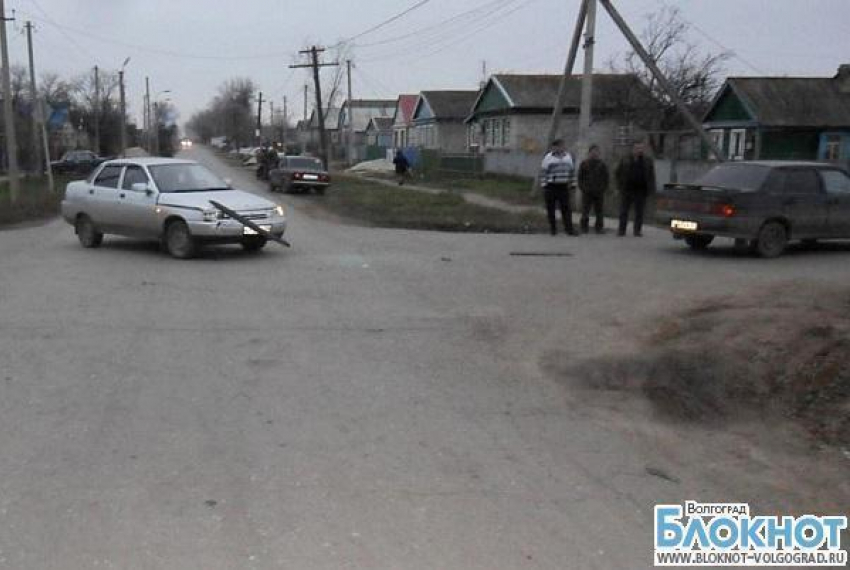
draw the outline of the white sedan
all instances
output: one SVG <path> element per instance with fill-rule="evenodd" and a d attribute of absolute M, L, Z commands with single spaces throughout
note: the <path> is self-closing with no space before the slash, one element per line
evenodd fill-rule
<path fill-rule="evenodd" d="M 62 206 L 62 216 L 73 226 L 81 244 L 87 248 L 99 247 L 106 233 L 161 241 L 174 257 L 186 259 L 195 255 L 199 246 L 205 243 L 240 243 L 246 251 L 257 251 L 263 248 L 269 239 L 281 241 L 286 228 L 285 214 L 282 206 L 253 194 L 236 190 L 205 167 L 193 161 L 161 158 L 141 158 L 108 161 L 94 171 L 88 180 L 68 183 Z"/>

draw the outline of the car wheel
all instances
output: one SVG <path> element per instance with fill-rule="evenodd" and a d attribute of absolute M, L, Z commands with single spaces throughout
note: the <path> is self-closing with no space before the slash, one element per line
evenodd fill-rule
<path fill-rule="evenodd" d="M 685 241 L 690 248 L 694 250 L 705 250 L 713 242 L 714 236 L 712 235 L 690 235 L 685 237 Z"/>
<path fill-rule="evenodd" d="M 243 239 L 241 244 L 243 248 L 246 252 L 257 252 L 263 249 L 267 243 L 267 238 L 263 236 L 252 236 Z"/>
<path fill-rule="evenodd" d="M 91 219 L 86 215 L 81 215 L 76 219 L 75 226 L 75 231 L 82 246 L 86 248 L 98 248 L 102 243 L 104 235 L 96 229 Z"/>
<path fill-rule="evenodd" d="M 774 221 L 765 223 L 759 232 L 756 247 L 756 251 L 761 257 L 768 258 L 772 258 L 777 257 L 783 253 L 787 246 L 788 242 L 788 233 L 786 227 L 779 222 Z"/>
<path fill-rule="evenodd" d="M 173 257 L 180 259 L 190 259 L 196 254 L 197 248 L 196 242 L 185 222 L 179 220 L 171 222 L 166 228 L 165 233 L 165 244 L 168 251 Z"/>

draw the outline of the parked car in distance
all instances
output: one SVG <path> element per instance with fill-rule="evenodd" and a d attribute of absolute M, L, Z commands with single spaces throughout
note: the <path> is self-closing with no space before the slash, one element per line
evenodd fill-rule
<path fill-rule="evenodd" d="M 234 189 L 205 167 L 193 161 L 163 158 L 116 159 L 105 163 L 86 180 L 68 183 L 62 206 L 62 216 L 73 226 L 81 244 L 89 249 L 100 246 L 106 233 L 160 241 L 175 258 L 191 258 L 201 244 L 240 243 L 246 251 L 258 251 L 266 245 L 267 237 L 231 218 L 212 205 L 210 199 L 217 202 L 276 237 L 282 237 L 287 225 L 283 207 L 259 196 Z"/>
<path fill-rule="evenodd" d="M 281 157 L 279 167 L 269 172 L 269 183 L 271 192 L 292 192 L 296 190 L 307 192 L 311 190 L 318 194 L 324 194 L 331 182 L 331 178 L 328 172 L 324 167 L 321 160 L 314 157 L 296 156 Z"/>
<path fill-rule="evenodd" d="M 850 175 L 838 166 L 825 163 L 766 161 L 728 163 L 718 165 L 693 184 L 667 184 L 659 195 L 656 205 L 656 217 L 659 223 L 670 229 L 674 237 L 685 240 L 690 247 L 697 250 L 707 248 L 717 236 L 747 241 L 752 249 L 764 257 L 780 256 L 792 239 L 807 242 L 823 239 L 850 238 Z"/>
<path fill-rule="evenodd" d="M 62 174 L 70 174 L 87 175 L 95 168 L 107 160 L 107 158 L 99 157 L 93 152 L 88 150 L 75 150 L 64 153 L 60 160 L 51 162 L 51 167 L 54 172 Z"/>

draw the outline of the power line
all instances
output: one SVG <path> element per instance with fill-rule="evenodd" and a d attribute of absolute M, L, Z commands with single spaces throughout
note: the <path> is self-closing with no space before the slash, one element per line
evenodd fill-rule
<path fill-rule="evenodd" d="M 371 27 L 366 30 L 344 40 L 331 47 L 337 47 L 342 44 L 352 42 L 357 39 L 382 28 L 402 18 L 412 12 L 429 3 L 432 0 L 420 0 L 420 1 L 403 11 Z"/>
<path fill-rule="evenodd" d="M 62 35 L 75 47 L 85 55 L 93 60 L 98 58 L 77 42 L 75 38 L 60 28 L 50 17 L 47 11 L 43 9 L 37 0 L 31 0 L 34 7 L 41 12 L 45 19 L 44 21 L 57 27 Z M 38 19 L 31 14 L 30 14 L 33 19 Z"/>

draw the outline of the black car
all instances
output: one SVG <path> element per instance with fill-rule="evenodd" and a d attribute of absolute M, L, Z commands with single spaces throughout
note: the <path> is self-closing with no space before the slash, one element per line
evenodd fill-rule
<path fill-rule="evenodd" d="M 810 242 L 820 239 L 850 238 L 850 175 L 840 167 L 826 163 L 761 161 L 719 164 L 693 184 L 667 184 L 659 196 L 656 206 L 656 217 L 659 223 L 670 229 L 676 239 L 684 239 L 692 249 L 705 249 L 717 237 L 727 237 L 745 241 L 764 258 L 780 256 L 790 241 L 795 240 Z"/>
<path fill-rule="evenodd" d="M 54 172 L 70 174 L 87 175 L 95 168 L 108 159 L 103 157 L 98 157 L 93 151 L 86 150 L 67 151 L 60 160 L 51 162 L 51 166 Z"/>
<path fill-rule="evenodd" d="M 317 194 L 324 194 L 331 182 L 330 176 L 319 158 L 304 156 L 288 156 L 280 159 L 279 166 L 269 172 L 269 185 L 272 192 L 280 191 L 291 192 L 298 190 L 306 192 L 312 190 Z"/>

